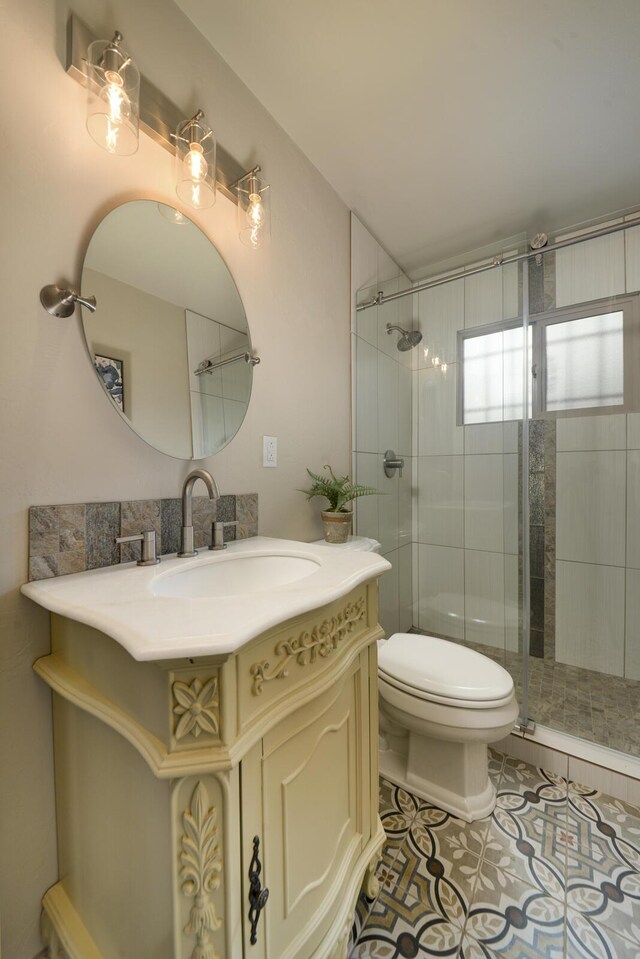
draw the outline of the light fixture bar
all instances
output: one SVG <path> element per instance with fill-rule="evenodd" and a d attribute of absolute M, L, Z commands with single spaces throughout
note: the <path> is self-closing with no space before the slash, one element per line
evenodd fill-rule
<path fill-rule="evenodd" d="M 233 182 L 229 184 L 231 189 L 235 189 L 241 181 L 242 182 L 252 176 L 254 176 L 261 171 L 261 165 L 256 165 L 250 170 L 245 172 Z"/>
<path fill-rule="evenodd" d="M 141 75 L 140 80 L 140 105 L 139 124 L 141 129 L 156 142 L 173 155 L 175 151 L 175 142 L 172 136 L 188 112 L 180 109 L 158 88 Z M 85 23 L 78 18 L 75 14 L 71 14 L 68 23 L 66 72 L 83 86 L 87 85 L 84 63 L 90 43 L 97 39 Z M 245 168 L 237 162 L 233 156 L 218 143 L 217 148 L 217 187 L 228 199 L 237 204 L 238 196 L 232 185 L 245 175 Z"/>

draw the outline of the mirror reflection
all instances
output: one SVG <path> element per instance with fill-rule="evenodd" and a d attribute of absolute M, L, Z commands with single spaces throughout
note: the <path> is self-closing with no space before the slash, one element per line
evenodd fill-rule
<path fill-rule="evenodd" d="M 98 226 L 89 244 L 83 267 L 82 286 L 98 298 L 95 315 L 82 310 L 84 332 L 89 353 L 98 381 L 116 410 L 139 436 L 158 450 L 178 458 L 197 459 L 216 453 L 233 438 L 244 418 L 250 397 L 252 378 L 251 345 L 245 312 L 233 278 L 215 247 L 195 224 L 177 210 L 154 201 L 143 200 L 125 203 L 109 213 Z"/>

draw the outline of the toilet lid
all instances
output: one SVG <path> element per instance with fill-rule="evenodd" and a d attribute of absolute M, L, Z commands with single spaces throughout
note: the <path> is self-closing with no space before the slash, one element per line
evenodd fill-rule
<path fill-rule="evenodd" d="M 394 634 L 379 650 L 379 673 L 393 683 L 394 679 L 420 698 L 436 697 L 440 700 L 466 702 L 487 703 L 503 700 L 513 693 L 513 680 L 509 673 L 501 666 L 480 653 L 453 642 L 433 637 L 416 634 Z"/>

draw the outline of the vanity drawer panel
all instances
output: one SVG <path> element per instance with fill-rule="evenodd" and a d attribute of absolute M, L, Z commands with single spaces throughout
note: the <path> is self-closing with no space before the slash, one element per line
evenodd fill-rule
<path fill-rule="evenodd" d="M 242 732 L 259 716 L 307 685 L 311 685 L 321 672 L 335 670 L 358 642 L 369 638 L 372 627 L 377 628 L 376 584 L 369 586 L 363 585 L 338 601 L 289 622 L 287 626 L 275 629 L 239 653 L 237 659 L 238 705 L 239 727 Z"/>

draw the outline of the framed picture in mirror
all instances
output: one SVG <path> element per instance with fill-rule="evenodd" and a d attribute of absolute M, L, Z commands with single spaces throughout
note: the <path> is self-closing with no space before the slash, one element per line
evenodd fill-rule
<path fill-rule="evenodd" d="M 95 354 L 94 359 L 95 368 L 103 383 L 106 391 L 121 412 L 125 413 L 124 382 L 123 370 L 124 364 L 122 359 Z"/>

